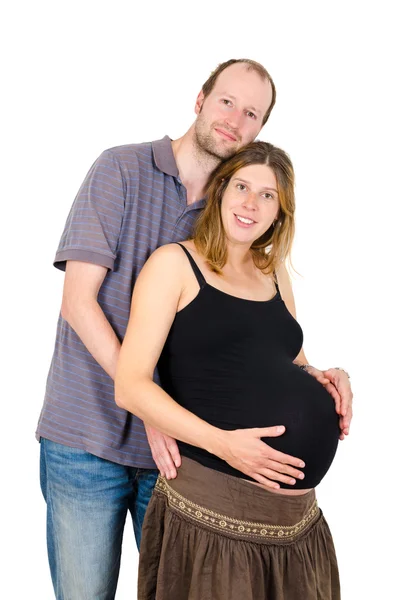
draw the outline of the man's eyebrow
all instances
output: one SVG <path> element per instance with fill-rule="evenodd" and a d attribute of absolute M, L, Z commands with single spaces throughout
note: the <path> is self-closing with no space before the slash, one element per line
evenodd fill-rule
<path fill-rule="evenodd" d="M 223 92 L 218 95 L 222 96 L 226 96 L 231 99 L 235 101 L 236 99 L 237 98 L 227 92 Z M 259 109 L 253 106 L 249 106 L 245 109 L 258 113 L 259 115 L 261 112 Z"/>

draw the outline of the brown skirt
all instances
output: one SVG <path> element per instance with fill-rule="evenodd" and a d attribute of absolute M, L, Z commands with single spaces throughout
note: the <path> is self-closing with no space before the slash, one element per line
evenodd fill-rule
<path fill-rule="evenodd" d="M 144 521 L 140 554 L 138 586 L 138 600 L 340 600 L 340 593 L 337 563 L 331 535 L 327 524 L 316 502 L 314 490 L 302 496 L 288 496 L 275 494 L 243 480 L 207 468 L 194 461 L 184 457 L 176 479 L 169 481 L 159 476 Z"/>

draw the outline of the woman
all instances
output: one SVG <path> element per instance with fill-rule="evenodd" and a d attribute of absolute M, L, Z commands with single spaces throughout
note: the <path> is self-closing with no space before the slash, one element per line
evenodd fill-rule
<path fill-rule="evenodd" d="M 255 141 L 215 170 L 208 187 L 208 202 L 199 220 L 193 240 L 161 247 L 150 258 L 139 276 L 133 295 L 130 321 L 120 355 L 116 384 L 116 402 L 162 432 L 178 439 L 183 462 L 174 481 L 159 477 L 145 520 L 140 558 L 138 596 L 141 600 L 270 599 L 335 600 L 340 597 L 337 564 L 331 535 L 316 502 L 314 490 L 332 463 L 341 433 L 337 402 L 324 387 L 329 382 L 313 370 L 313 377 L 299 366 L 307 363 L 302 348 L 302 331 L 295 319 L 294 301 L 284 263 L 289 256 L 294 232 L 294 173 L 287 154 L 266 143 Z M 162 388 L 153 382 L 153 372 L 158 362 Z M 269 447 L 278 450 L 275 461 L 265 461 Z M 280 426 L 277 435 L 270 426 Z"/>

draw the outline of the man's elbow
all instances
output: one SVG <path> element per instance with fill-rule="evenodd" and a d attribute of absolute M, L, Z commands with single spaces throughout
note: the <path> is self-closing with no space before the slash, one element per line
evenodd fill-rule
<path fill-rule="evenodd" d="M 69 300 L 64 294 L 62 299 L 61 310 L 61 315 L 64 320 L 68 322 L 70 322 L 69 321 L 71 317 L 71 309 Z"/>
<path fill-rule="evenodd" d="M 87 316 L 89 315 L 92 310 L 93 305 L 91 299 L 84 296 L 78 296 L 73 293 L 64 291 L 61 307 L 61 315 L 64 320 L 76 331 L 82 321 L 85 321 Z"/>
<path fill-rule="evenodd" d="M 75 320 L 75 316 L 78 311 L 78 300 L 75 294 L 71 293 L 71 290 L 64 290 L 62 299 L 61 310 L 61 314 L 62 318 L 66 321 L 73 327 L 73 323 Z"/>

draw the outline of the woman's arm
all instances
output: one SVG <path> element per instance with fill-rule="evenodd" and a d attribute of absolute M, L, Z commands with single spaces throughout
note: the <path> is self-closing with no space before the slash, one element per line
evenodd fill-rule
<path fill-rule="evenodd" d="M 208 450 L 212 440 L 217 438 L 217 430 L 179 405 L 159 386 L 153 380 L 153 373 L 176 314 L 183 289 L 184 256 L 177 246 L 167 245 L 155 251 L 146 264 L 137 280 L 133 294 L 129 324 L 120 353 L 115 382 L 116 404 L 140 417 L 146 424 L 153 425 L 164 433 L 188 443 Z"/>
<path fill-rule="evenodd" d="M 322 384 L 323 384 L 334 399 L 336 411 L 340 416 L 340 428 L 341 430 L 340 439 L 344 440 L 344 436 L 348 434 L 352 417 L 352 396 L 351 387 L 347 375 L 342 371 L 331 369 L 326 372 L 320 370 L 310 365 L 306 370 Z M 287 308 L 293 317 L 296 319 L 296 307 L 290 277 L 283 263 L 277 271 L 277 278 L 281 295 Z M 306 357 L 303 349 L 303 347 L 293 362 L 298 365 L 306 365 L 310 364 Z"/>
<path fill-rule="evenodd" d="M 296 308 L 291 282 L 290 277 L 283 262 L 277 271 L 277 279 L 281 295 L 286 306 L 291 315 L 296 319 Z M 299 365 L 308 364 L 308 361 L 302 348 L 297 356 L 293 362 Z"/>
<path fill-rule="evenodd" d="M 166 245 L 155 251 L 144 267 L 136 283 L 132 300 L 130 319 L 119 357 L 115 381 L 115 398 L 118 405 L 141 418 L 144 422 L 172 437 L 204 449 L 222 458 L 232 466 L 267 486 L 275 488 L 280 487 L 274 480 L 291 483 L 291 476 L 298 477 L 300 473 L 293 466 L 300 467 L 304 466 L 301 460 L 279 452 L 269 447 L 259 438 L 279 436 L 284 432 L 284 427 L 259 428 L 229 431 L 224 431 L 209 424 L 185 409 L 177 403 L 153 381 L 153 373 L 177 311 L 179 302 L 184 292 L 184 277 L 191 272 L 183 251 L 175 245 Z"/>

